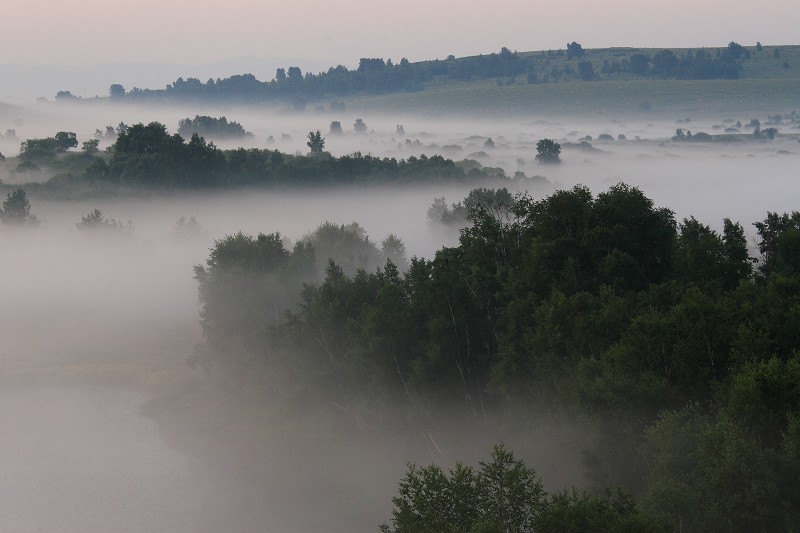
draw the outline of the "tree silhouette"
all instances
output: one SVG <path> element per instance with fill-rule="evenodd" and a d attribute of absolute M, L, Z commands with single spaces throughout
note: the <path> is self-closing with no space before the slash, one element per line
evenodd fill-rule
<path fill-rule="evenodd" d="M 31 207 L 25 192 L 22 188 L 19 188 L 8 194 L 7 198 L 3 203 L 0 212 L 0 220 L 6 225 L 35 225 L 39 223 L 36 217 L 30 213 Z"/>
<path fill-rule="evenodd" d="M 324 150 L 325 143 L 325 139 L 321 135 L 320 130 L 309 132 L 308 137 L 308 142 L 306 143 L 310 150 L 310 154 L 321 154 Z"/>
<path fill-rule="evenodd" d="M 540 139 L 537 144 L 537 154 L 535 157 L 536 161 L 542 164 L 557 164 L 561 163 L 560 157 L 561 145 L 550 139 Z"/>

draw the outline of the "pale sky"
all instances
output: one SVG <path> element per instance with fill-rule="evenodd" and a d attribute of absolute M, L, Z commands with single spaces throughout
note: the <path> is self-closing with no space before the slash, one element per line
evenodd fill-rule
<path fill-rule="evenodd" d="M 289 58 L 323 60 L 330 64 L 356 65 L 360 56 L 416 60 L 489 53 L 504 46 L 521 51 L 562 48 L 573 39 L 587 48 L 617 46 L 689 47 L 724 46 L 732 40 L 744 44 L 799 44 L 800 1 L 686 0 L 657 1 L 645 0 L 574 0 L 562 2 L 523 0 L 392 0 L 262 0 L 41 0 L 34 2 L 7 0 L 1 10 L 4 23 L 0 32 L 0 64 L 16 63 L 40 65 L 87 65 L 111 62 L 172 63 L 201 64 L 239 57 Z"/>

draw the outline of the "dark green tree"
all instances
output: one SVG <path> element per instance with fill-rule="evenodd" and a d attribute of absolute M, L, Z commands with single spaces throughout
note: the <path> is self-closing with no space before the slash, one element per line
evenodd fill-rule
<path fill-rule="evenodd" d="M 73 148 L 78 146 L 78 142 L 76 134 L 72 132 L 65 132 L 61 131 L 61 132 L 56 133 L 55 137 L 56 143 L 56 152 L 66 152 L 68 149 Z"/>
<path fill-rule="evenodd" d="M 800 272 L 800 212 L 794 211 L 790 214 L 784 212 L 781 216 L 775 212 L 769 212 L 764 220 L 754 224 L 759 237 L 758 246 L 761 257 L 760 272 L 765 275 L 779 272 L 783 273 Z"/>
<path fill-rule="evenodd" d="M 537 154 L 534 159 L 541 164 L 557 164 L 561 163 L 560 157 L 561 145 L 550 139 L 542 139 L 537 142 Z"/>
<path fill-rule="evenodd" d="M 89 139 L 91 140 L 84 141 L 82 145 L 82 152 L 88 155 L 97 153 L 99 151 L 98 147 L 99 143 L 99 139 Z"/>
<path fill-rule="evenodd" d="M 392 513 L 391 525 L 385 523 L 380 529 L 384 533 L 446 532 L 518 533 L 535 532 L 551 533 L 572 532 L 611 532 L 650 533 L 660 530 L 654 522 L 643 514 L 629 496 L 620 492 L 613 494 L 609 491 L 600 497 L 574 488 L 547 496 L 535 471 L 500 445 L 493 449 L 491 462 L 480 461 L 478 469 L 458 463 L 447 473 L 436 465 L 419 468 L 410 464 L 406 475 L 399 485 L 399 496 L 392 498 L 395 507 Z"/>
<path fill-rule="evenodd" d="M 252 133 L 246 131 L 242 125 L 234 121 L 229 122 L 225 116 L 218 118 L 197 115 L 192 119 L 187 118 L 179 120 L 178 134 L 185 138 L 190 138 L 195 133 L 207 139 L 239 139 L 253 136 Z"/>
<path fill-rule="evenodd" d="M 126 96 L 126 91 L 123 85 L 119 84 L 112 84 L 109 88 L 109 96 L 112 98 L 120 98 Z"/>
<path fill-rule="evenodd" d="M 37 217 L 31 213 L 31 206 L 25 192 L 22 188 L 18 188 L 9 193 L 0 210 L 0 219 L 3 224 L 13 226 L 34 225 L 38 224 Z"/>
<path fill-rule="evenodd" d="M 536 516 L 545 505 L 545 495 L 541 481 L 534 470 L 528 467 L 501 444 L 494 448 L 490 462 L 480 461 L 478 470 L 459 463 L 446 475 L 437 465 L 420 468 L 410 464 L 406 477 L 400 482 L 399 496 L 392 499 L 395 506 L 391 526 L 384 524 L 380 529 L 385 533 L 396 533 L 428 531 L 456 532 L 463 531 L 505 532 L 532 533 L 535 529 Z"/>
<path fill-rule="evenodd" d="M 582 57 L 585 53 L 585 52 L 580 44 L 574 41 L 567 45 L 567 58 L 570 59 L 578 57 Z"/>
<path fill-rule="evenodd" d="M 322 136 L 319 130 L 308 132 L 308 138 L 307 145 L 312 155 L 318 154 L 322 154 L 324 152 L 325 140 Z"/>

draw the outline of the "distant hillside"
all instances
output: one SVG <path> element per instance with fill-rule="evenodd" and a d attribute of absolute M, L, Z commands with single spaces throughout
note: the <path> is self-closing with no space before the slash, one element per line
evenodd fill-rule
<path fill-rule="evenodd" d="M 683 80 L 740 79 L 797 79 L 800 66 L 800 46 L 742 46 L 733 42 L 721 48 L 661 49 L 615 48 L 587 50 L 574 41 L 565 49 L 534 52 L 513 52 L 506 48 L 497 53 L 459 58 L 452 57 L 412 63 L 404 58 L 397 63 L 379 58 L 361 58 L 358 68 L 351 70 L 341 65 L 316 74 L 301 71 L 300 67 L 277 68 L 274 79 L 261 81 L 250 73 L 202 81 L 197 78 L 179 78 L 162 89 L 127 89 L 121 84 L 113 84 L 109 91 L 112 98 L 126 100 L 154 99 L 252 102 L 283 101 L 302 109 L 307 103 L 356 96 L 418 92 L 464 82 L 491 80 L 499 86 L 530 85 L 577 81 Z M 62 91 L 56 96 L 60 99 L 77 99 L 70 91 Z"/>
<path fill-rule="evenodd" d="M 277 68 L 274 78 L 263 82 L 250 73 L 215 79 L 179 78 L 162 89 L 127 89 L 120 83 L 108 88 L 112 102 L 154 102 L 177 103 L 207 102 L 260 104 L 275 103 L 301 111 L 312 105 L 316 111 L 340 112 L 349 109 L 369 111 L 418 111 L 438 114 L 461 113 L 514 116 L 521 114 L 629 113 L 646 111 L 699 112 L 745 108 L 767 112 L 785 112 L 800 107 L 797 88 L 800 81 L 800 46 L 742 46 L 733 42 L 722 48 L 679 48 L 671 49 L 625 48 L 585 49 L 573 41 L 566 49 L 531 52 L 513 52 L 504 47 L 499 53 L 415 62 L 362 58 L 354 71 L 340 65 L 314 75 L 297 67 Z M 88 101 L 61 90 L 55 99 L 72 102 Z"/>
<path fill-rule="evenodd" d="M 347 100 L 347 109 L 352 113 L 415 114 L 435 118 L 467 116 L 497 119 L 509 119 L 575 116 L 583 118 L 610 119 L 635 116 L 640 118 L 667 114 L 674 118 L 714 116 L 720 119 L 735 114 L 753 114 L 748 118 L 800 111 L 800 96 L 798 92 L 798 80 L 790 79 L 680 80 L 634 79 L 585 83 L 581 82 L 564 82 L 532 85 L 522 84 L 499 86 L 491 80 L 442 85 L 422 92 L 359 96 Z"/>
<path fill-rule="evenodd" d="M 15 103 L 29 103 L 39 97 L 52 98 L 58 91 L 67 90 L 76 96 L 94 99 L 95 95 L 107 96 L 110 83 L 119 83 L 131 88 L 135 85 L 141 87 L 162 88 L 180 76 L 204 79 L 230 76 L 243 72 L 250 72 L 261 78 L 267 78 L 274 75 L 276 68 L 291 60 L 283 58 L 246 57 L 200 64 L 156 63 L 109 63 L 85 65 L 24 65 L 9 63 L 1 63 L 2 81 L 0 88 L 0 100 Z M 305 69 L 317 70 L 328 68 L 328 63 L 306 59 L 294 59 Z"/>

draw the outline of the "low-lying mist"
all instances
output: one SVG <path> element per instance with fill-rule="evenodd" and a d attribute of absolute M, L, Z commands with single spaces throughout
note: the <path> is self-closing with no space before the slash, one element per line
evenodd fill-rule
<path fill-rule="evenodd" d="M 430 232 L 425 214 L 434 196 L 462 199 L 468 191 L 457 188 L 409 190 L 394 189 L 305 191 L 301 193 L 252 191 L 110 200 L 59 201 L 31 199 L 32 211 L 40 220 L 38 227 L 0 227 L 0 238 L 4 251 L 0 280 L 2 339 L 0 348 L 7 409 L 0 415 L 19 437 L 5 436 L 1 449 L 21 463 L 35 460 L 36 455 L 62 457 L 63 464 L 49 474 L 36 466 L 35 478 L 16 485 L 20 494 L 49 501 L 50 513 L 21 505 L 6 508 L 6 524 L 24 532 L 31 525 L 62 531 L 79 529 L 129 531 L 370 531 L 388 515 L 390 496 L 407 460 L 428 460 L 433 444 L 405 455 L 402 447 L 381 448 L 408 437 L 371 434 L 367 441 L 348 416 L 322 409 L 317 420 L 298 420 L 290 425 L 291 414 L 244 406 L 213 388 L 193 393 L 191 387 L 207 383 L 201 369 L 190 370 L 186 363 L 203 337 L 199 326 L 197 282 L 192 278 L 192 266 L 204 263 L 215 240 L 240 231 L 251 234 L 279 231 L 292 242 L 302 238 L 324 222 L 361 224 L 374 243 L 395 232 L 405 243 L 408 255 L 431 256 L 451 236 Z M 65 491 L 97 499 L 86 485 L 95 476 L 119 497 L 98 499 L 106 506 L 101 515 L 78 514 L 65 519 L 66 507 L 77 504 Z M 164 412 L 157 402 L 148 409 L 163 428 L 160 436 L 153 422 L 139 420 L 139 407 L 149 395 L 166 393 L 178 403 Z M 76 225 L 95 209 L 121 223 L 121 227 L 81 229 Z M 254 418 L 277 424 L 274 432 L 252 434 L 247 428 Z M 179 232 L 175 221 L 194 217 L 200 228 L 188 234 Z M 75 485 L 51 482 L 45 490 L 38 485 L 50 475 L 69 476 Z M 138 492 L 148 487 L 160 495 L 158 506 Z M 132 515 L 152 511 L 153 519 L 144 522 Z M 170 447 L 194 457 L 205 457 L 204 462 L 177 454 Z M 74 422 L 55 424 L 54 417 Z M 23 447 L 27 454 L 11 453 Z M 240 421 L 235 412 L 245 410 Z"/>
<path fill-rule="evenodd" d="M 194 266 L 205 264 L 216 241 L 239 232 L 252 235 L 280 232 L 291 246 L 325 222 L 361 225 L 373 243 L 393 233 L 404 241 L 407 257 L 432 258 L 441 247 L 457 244 L 457 235 L 432 228 L 426 215 L 435 197 L 449 204 L 464 200 L 471 186 L 441 185 L 412 188 L 397 187 L 136 192 L 132 195 L 61 200 L 46 194 L 30 194 L 31 210 L 41 222 L 34 228 L 0 227 L 0 296 L 0 360 L 4 389 L 0 423 L 9 430 L 0 442 L 0 452 L 14 458 L 8 486 L 2 493 L 4 524 L 15 530 L 96 531 L 370 531 L 390 516 L 391 498 L 407 461 L 452 463 L 483 459 L 493 443 L 504 441 L 540 472 L 548 487 L 559 488 L 583 481 L 581 450 L 602 432 L 590 422 L 522 412 L 518 426 L 499 416 L 442 410 L 424 427 L 399 408 L 372 426 L 341 405 L 251 405 L 247 396 L 226 390 L 216 377 L 186 365 L 203 339 Z M 284 110 L 199 106 L 185 108 L 57 105 L 45 103 L 0 123 L 0 132 L 15 127 L 17 139 L 0 138 L 0 180 L 13 185 L 46 180 L 50 174 L 25 175 L 13 172 L 20 140 L 73 130 L 82 142 L 107 125 L 160 121 L 175 133 L 179 119 L 205 114 L 238 121 L 255 136 L 244 143 L 220 142 L 221 147 L 245 146 L 306 153 L 307 132 L 321 130 L 329 151 L 337 156 L 357 151 L 383 157 L 442 154 L 455 160 L 474 159 L 484 166 L 546 177 L 546 185 L 527 192 L 536 198 L 581 183 L 598 193 L 622 181 L 639 188 L 657 204 L 674 210 L 676 220 L 692 216 L 718 230 L 725 216 L 740 222 L 752 242 L 753 224 L 771 211 L 792 212 L 800 195 L 796 169 L 800 145 L 791 125 L 773 140 L 691 143 L 670 141 L 678 127 L 711 133 L 729 117 L 676 117 L 643 115 L 629 120 L 584 121 L 574 118 L 504 122 L 472 120 L 439 121 L 417 116 L 364 115 L 355 111 L 292 114 Z M 561 165 L 538 165 L 535 160 L 537 140 L 551 137 L 562 144 Z M 126 227 L 90 232 L 75 226 L 95 208 Z M 186 234 L 176 224 L 193 216 L 199 227 Z M 367 123 L 368 133 L 356 134 L 351 124 L 359 117 Z M 41 506 L 24 505 L 17 493 L 41 500 Z M 330 122 L 341 121 L 343 135 L 329 134 Z M 749 115 L 732 111 L 732 118 L 747 122 Z M 47 467 L 25 468 L 43 458 Z"/>

